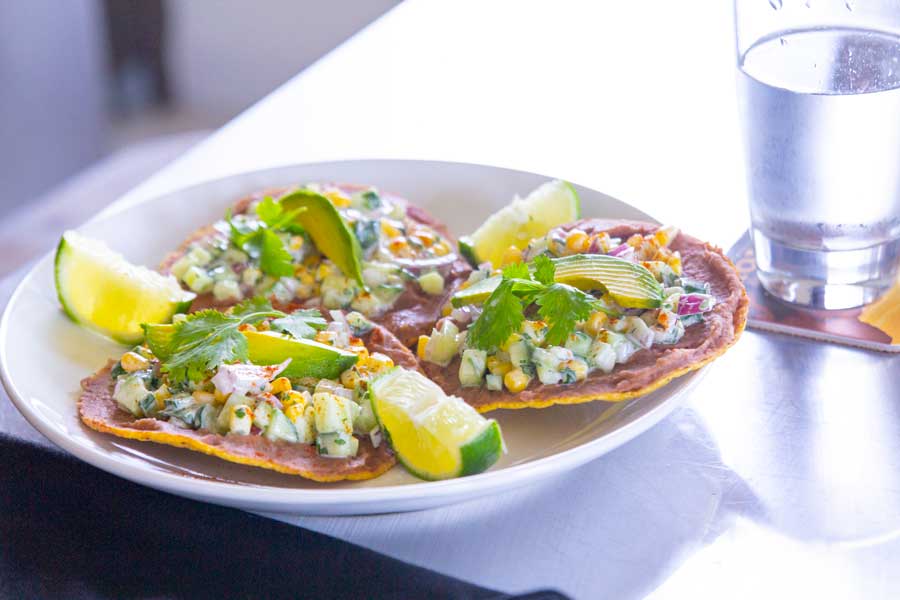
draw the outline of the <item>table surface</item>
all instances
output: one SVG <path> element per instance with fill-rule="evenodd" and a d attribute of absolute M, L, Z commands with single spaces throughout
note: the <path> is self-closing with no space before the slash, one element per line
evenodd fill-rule
<path fill-rule="evenodd" d="M 894 394 L 900 382 L 899 357 L 748 331 L 739 344 L 713 366 L 682 409 L 629 444 L 563 477 L 494 498 L 418 513 L 348 518 L 282 518 L 466 580 L 509 591 L 555 586 L 577 598 L 652 598 L 898 597 L 900 583 L 900 406 Z M 621 2 L 470 0 L 443 3 L 409 0 L 124 197 L 125 204 L 198 181 L 246 170 L 304 161 L 373 157 L 426 158 L 486 163 L 546 173 L 597 188 L 727 247 L 747 225 L 735 92 L 730 2 Z M 0 401 L 0 430 L 39 439 L 7 401 Z M 15 280 L 3 284 L 3 302 Z"/>

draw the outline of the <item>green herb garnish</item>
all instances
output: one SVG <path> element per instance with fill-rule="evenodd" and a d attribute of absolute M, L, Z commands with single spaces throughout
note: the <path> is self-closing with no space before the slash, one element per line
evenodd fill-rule
<path fill-rule="evenodd" d="M 549 325 L 545 338 L 548 345 L 562 345 L 573 330 L 577 322 L 586 320 L 597 305 L 597 299 L 589 294 L 571 286 L 554 281 L 555 266 L 549 258 L 540 254 L 534 261 L 534 273 L 523 262 L 504 266 L 501 282 L 484 303 L 482 313 L 468 329 L 467 342 L 471 347 L 489 351 L 500 346 L 514 333 L 518 332 L 525 318 L 525 308 L 536 303 L 538 316 Z"/>
<path fill-rule="evenodd" d="M 281 204 L 270 197 L 266 197 L 256 205 L 256 214 L 259 219 L 257 223 L 234 223 L 230 210 L 226 215 L 226 221 L 229 225 L 231 242 L 250 256 L 259 261 L 260 269 L 267 274 L 279 277 L 292 275 L 294 271 L 292 257 L 286 248 L 284 242 L 277 232 L 286 231 L 299 234 L 302 230 L 295 222 L 295 217 L 305 209 L 301 208 L 285 211 Z"/>
<path fill-rule="evenodd" d="M 283 318 L 287 316 L 284 312 L 273 310 L 270 304 L 262 298 L 256 298 L 236 305 L 229 314 L 210 309 L 193 313 L 174 325 L 143 325 L 148 339 L 155 339 L 154 353 L 162 360 L 161 370 L 169 375 L 171 381 L 201 381 L 209 371 L 223 364 L 249 360 L 247 340 L 239 329 L 242 325 L 257 324 L 268 318 Z"/>
<path fill-rule="evenodd" d="M 309 339 L 313 338 L 318 330 L 325 329 L 328 324 L 317 309 L 300 309 L 286 316 L 271 321 L 270 326 L 271 329 L 279 332 L 286 333 L 297 339 L 304 338 Z"/>

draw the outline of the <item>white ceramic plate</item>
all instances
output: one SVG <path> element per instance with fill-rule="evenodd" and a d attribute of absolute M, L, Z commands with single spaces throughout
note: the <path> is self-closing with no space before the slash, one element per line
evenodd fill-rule
<path fill-rule="evenodd" d="M 60 310 L 53 283 L 53 255 L 48 255 L 28 274 L 13 295 L 0 324 L 0 374 L 12 400 L 30 423 L 51 441 L 89 463 L 121 477 L 182 496 L 254 510 L 310 514 L 358 514 L 414 510 L 456 502 L 498 492 L 569 470 L 605 453 L 640 434 L 672 411 L 699 373 L 690 374 L 641 399 L 618 403 L 595 403 L 538 410 L 496 411 L 491 414 L 499 420 L 510 451 L 490 471 L 476 476 L 441 482 L 425 482 L 415 479 L 398 466 L 377 479 L 357 483 L 323 484 L 231 463 L 186 450 L 156 444 L 124 440 L 92 431 L 80 423 L 75 409 L 80 380 L 122 352 L 122 348 L 71 323 Z M 334 181 L 372 184 L 406 197 L 448 224 L 454 234 L 470 232 L 517 193 L 523 195 L 549 178 L 535 174 L 468 164 L 421 161 L 371 160 L 306 164 L 238 175 L 202 184 L 132 206 L 114 205 L 80 228 L 83 233 L 103 239 L 134 262 L 153 266 L 191 231 L 220 217 L 230 202 L 245 193 L 268 186 L 310 181 Z M 578 186 L 584 216 L 650 219 L 645 213 L 598 192 Z"/>

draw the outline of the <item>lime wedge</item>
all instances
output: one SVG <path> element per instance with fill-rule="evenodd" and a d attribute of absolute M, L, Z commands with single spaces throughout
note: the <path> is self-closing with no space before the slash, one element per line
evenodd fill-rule
<path fill-rule="evenodd" d="M 504 450 L 503 440 L 498 423 L 492 419 L 486 419 L 460 398 L 446 395 L 436 384 L 419 373 L 398 368 L 382 376 L 370 384 L 371 401 L 376 418 L 402 464 L 417 477 L 428 480 L 438 480 L 475 474 L 484 471 L 496 462 Z"/>
<path fill-rule="evenodd" d="M 195 295 L 180 288 L 176 280 L 141 266 L 134 265 L 100 241 L 89 238 L 73 231 L 67 231 L 60 240 L 55 257 L 55 280 L 58 296 L 65 313 L 74 321 L 125 344 L 139 343 L 145 337 L 140 323 L 164 323 L 170 321 L 174 313 L 186 311 Z"/>
<path fill-rule="evenodd" d="M 459 245 L 461 253 L 475 266 L 486 261 L 490 262 L 495 268 L 501 266 L 504 253 L 511 245 L 523 250 L 531 240 L 546 235 L 552 228 L 580 219 L 580 203 L 576 192 L 570 183 L 559 180 L 553 180 L 542 185 L 533 191 L 524 199 L 514 198 L 512 202 L 491 216 L 471 235 L 460 239 Z"/>

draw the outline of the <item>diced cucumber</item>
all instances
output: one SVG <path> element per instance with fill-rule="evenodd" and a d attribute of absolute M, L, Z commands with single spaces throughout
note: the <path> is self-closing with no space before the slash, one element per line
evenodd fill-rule
<path fill-rule="evenodd" d="M 351 434 L 344 432 L 332 432 L 328 433 L 321 433 L 317 436 L 316 441 L 317 448 L 320 455 L 337 458 L 356 456 L 358 449 L 358 439 Z"/>
<path fill-rule="evenodd" d="M 235 281 L 230 279 L 218 281 L 213 285 L 213 294 L 216 300 L 221 301 L 225 301 L 235 299 L 240 299 L 242 295 L 239 284 Z"/>
<path fill-rule="evenodd" d="M 576 331 L 569 336 L 564 346 L 576 355 L 584 357 L 588 356 L 591 347 L 592 337 L 585 333 Z"/>
<path fill-rule="evenodd" d="M 114 389 L 113 398 L 121 408 L 138 417 L 142 416 L 140 404 L 150 392 L 146 387 L 144 378 L 136 374 L 132 374 L 118 378 Z"/>
<path fill-rule="evenodd" d="M 450 319 L 444 319 L 441 324 L 440 329 L 433 329 L 431 336 L 425 346 L 425 360 L 443 366 L 447 366 L 455 356 L 459 350 L 460 340 L 458 339 L 459 329 Z"/>
<path fill-rule="evenodd" d="M 510 362 L 517 367 L 521 367 L 522 365 L 530 362 L 533 350 L 533 345 L 526 340 L 523 339 L 510 344 L 508 350 L 510 357 Z"/>
<path fill-rule="evenodd" d="M 503 380 L 501 376 L 492 374 L 488 374 L 486 377 L 486 389 L 493 391 L 501 391 L 503 387 Z"/>
<path fill-rule="evenodd" d="M 710 294 L 710 287 L 709 283 L 684 277 L 680 277 L 680 285 L 686 293 L 695 293 Z"/>
<path fill-rule="evenodd" d="M 187 257 L 190 261 L 192 265 L 202 267 L 208 265 L 212 260 L 212 254 L 204 248 L 198 246 L 193 248 L 187 253 Z"/>
<path fill-rule="evenodd" d="M 299 443 L 311 444 L 315 441 L 316 433 L 314 425 L 315 421 L 315 414 L 310 404 L 302 413 L 298 413 L 291 421 L 296 431 Z"/>
<path fill-rule="evenodd" d="M 191 290 L 197 293 L 205 293 L 211 290 L 213 286 L 213 280 L 204 269 L 196 266 L 191 266 L 184 274 L 182 279 L 188 286 Z"/>
<path fill-rule="evenodd" d="M 445 282 L 443 276 L 434 270 L 433 272 L 427 273 L 418 278 L 418 282 L 421 288 L 426 294 L 433 295 L 439 295 L 444 292 Z"/>
<path fill-rule="evenodd" d="M 560 368 L 561 361 L 557 352 L 553 352 L 559 347 L 554 347 L 550 349 L 535 348 L 532 356 L 535 364 L 537 376 L 541 382 L 546 385 L 550 385 L 560 383 L 563 378 Z"/>
<path fill-rule="evenodd" d="M 377 423 L 371 403 L 369 395 L 367 394 L 360 398 L 359 404 L 360 410 L 353 422 L 354 432 L 362 434 L 366 434 L 376 427 Z"/>
<path fill-rule="evenodd" d="M 250 407 L 244 404 L 240 404 L 232 407 L 230 410 L 231 414 L 229 420 L 228 429 L 230 433 L 238 435 L 249 435 L 253 422 L 253 413 Z"/>
<path fill-rule="evenodd" d="M 702 314 L 698 313 L 699 314 L 685 315 L 680 317 L 679 319 L 685 327 L 688 327 L 703 322 L 704 318 Z"/>
<path fill-rule="evenodd" d="M 684 334 L 684 322 L 673 315 L 671 317 L 672 324 L 668 329 L 654 328 L 652 330 L 654 334 L 654 343 L 659 344 L 674 344 L 678 342 Z"/>
<path fill-rule="evenodd" d="M 298 442 L 299 438 L 296 430 L 293 424 L 280 409 L 273 408 L 270 417 L 269 423 L 265 430 L 264 434 L 267 439 L 274 441 Z"/>
<path fill-rule="evenodd" d="M 616 353 L 611 345 L 599 340 L 595 340 L 591 346 L 589 358 L 589 365 L 606 373 L 611 372 L 615 366 L 617 357 Z"/>
<path fill-rule="evenodd" d="M 459 369 L 459 377 L 460 383 L 464 386 L 480 386 L 486 369 L 486 352 L 482 350 L 478 350 L 469 348 L 463 352 Z"/>
<path fill-rule="evenodd" d="M 361 337 L 372 331 L 375 325 L 359 312 L 354 311 L 345 315 L 345 319 L 352 333 L 356 337 Z"/>
<path fill-rule="evenodd" d="M 618 320 L 614 328 L 618 332 L 623 333 L 636 345 L 642 348 L 648 348 L 652 346 L 654 338 L 653 332 L 649 328 L 644 320 L 636 316 L 629 316 Z"/>
<path fill-rule="evenodd" d="M 218 431 L 216 423 L 218 415 L 216 407 L 211 404 L 204 404 L 199 413 L 199 428 L 216 434 Z"/>
<path fill-rule="evenodd" d="M 248 397 L 242 394 L 232 393 L 229 396 L 224 405 L 223 405 L 217 418 L 216 424 L 218 431 L 228 431 L 229 427 L 229 420 L 231 416 L 231 409 L 236 406 L 241 405 L 249 405 L 253 403 Z"/>
<path fill-rule="evenodd" d="M 353 420 L 349 404 L 357 406 L 352 400 L 340 397 L 334 394 L 326 392 L 320 392 L 313 395 L 313 405 L 315 413 L 315 423 L 316 429 L 319 433 L 342 432 L 351 432 Z"/>
<path fill-rule="evenodd" d="M 157 411 L 157 407 L 156 398 L 154 394 L 150 393 L 145 396 L 139 403 L 140 410 L 143 415 L 152 417 Z"/>
<path fill-rule="evenodd" d="M 535 321 L 524 321 L 522 328 L 522 333 L 523 337 L 527 337 L 534 345 L 539 346 L 543 344 L 546 335 L 547 327 L 543 322 Z"/>
<path fill-rule="evenodd" d="M 274 408 L 269 402 L 262 401 L 257 404 L 254 410 L 254 416 L 253 423 L 261 430 L 265 430 L 271 419 L 271 415 Z"/>

